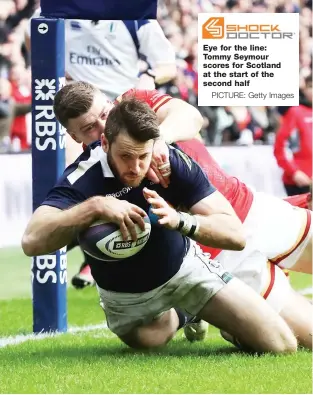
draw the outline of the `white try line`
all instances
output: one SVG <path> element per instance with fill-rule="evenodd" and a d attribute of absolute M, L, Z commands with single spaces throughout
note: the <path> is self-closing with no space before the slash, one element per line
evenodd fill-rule
<path fill-rule="evenodd" d="M 40 340 L 53 337 L 58 337 L 62 335 L 70 333 L 70 334 L 74 334 L 78 333 L 87 332 L 104 329 L 108 329 L 107 325 L 105 322 L 104 324 L 90 325 L 78 327 L 70 327 L 67 332 L 52 332 L 48 333 L 30 334 L 11 336 L 0 338 L 0 348 L 2 348 L 13 345 L 17 345 L 29 341 Z"/>

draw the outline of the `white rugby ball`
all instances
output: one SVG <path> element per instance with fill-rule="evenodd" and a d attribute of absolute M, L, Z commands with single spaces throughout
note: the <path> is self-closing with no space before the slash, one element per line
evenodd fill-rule
<path fill-rule="evenodd" d="M 145 225 L 145 229 L 143 230 L 137 225 L 135 225 L 137 236 L 137 241 L 132 240 L 124 241 L 118 225 L 102 221 L 97 221 L 79 235 L 78 239 L 81 247 L 87 254 L 96 259 L 108 262 L 116 261 L 131 257 L 139 252 L 146 244 L 150 236 L 151 230 L 151 225 L 149 217 L 147 215 L 144 219 Z"/>

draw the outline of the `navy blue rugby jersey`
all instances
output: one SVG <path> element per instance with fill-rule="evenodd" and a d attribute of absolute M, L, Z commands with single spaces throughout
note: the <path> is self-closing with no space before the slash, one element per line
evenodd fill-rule
<path fill-rule="evenodd" d="M 188 209 L 204 198 L 216 191 L 198 164 L 180 150 L 170 147 L 170 157 L 171 169 L 170 184 L 168 188 L 164 188 L 158 184 L 151 183 L 148 179 L 144 179 L 140 186 L 135 188 L 128 187 L 121 183 L 119 179 L 115 178 L 107 162 L 107 156 L 102 149 L 100 142 L 95 142 L 89 146 L 79 158 L 64 171 L 63 175 L 52 190 L 48 194 L 42 205 L 52 206 L 63 210 L 80 203 L 94 196 L 113 196 L 119 199 L 128 201 L 142 208 L 148 213 L 149 205 L 145 199 L 142 191 L 144 187 L 154 190 L 175 208 L 182 205 Z M 89 257 L 88 263 L 90 264 L 93 277 L 100 287 L 112 291 L 133 293 L 149 291 L 163 284 L 177 273 L 189 247 L 189 239 L 177 232 L 157 225 L 152 225 L 150 237 L 144 248 L 137 254 L 124 260 L 108 263 Z"/>

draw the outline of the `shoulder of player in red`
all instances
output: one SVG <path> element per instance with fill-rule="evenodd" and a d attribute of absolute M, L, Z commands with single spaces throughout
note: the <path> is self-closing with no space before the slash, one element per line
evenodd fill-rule
<path fill-rule="evenodd" d="M 114 104 L 116 104 L 120 102 L 124 99 L 133 97 L 139 100 L 141 100 L 147 103 L 151 108 L 154 112 L 156 112 L 166 103 L 173 99 L 170 95 L 166 94 L 163 94 L 156 90 L 142 90 L 133 88 L 129 90 L 115 99 Z"/>

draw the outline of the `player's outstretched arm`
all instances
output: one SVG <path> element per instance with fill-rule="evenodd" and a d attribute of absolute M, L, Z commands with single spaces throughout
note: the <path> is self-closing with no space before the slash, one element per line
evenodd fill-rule
<path fill-rule="evenodd" d="M 49 206 L 40 206 L 33 214 L 24 233 L 22 240 L 22 248 L 26 256 L 34 256 L 48 254 L 57 250 L 67 245 L 76 237 L 79 231 L 87 227 L 96 220 L 96 212 L 94 199 L 90 199 L 82 203 L 67 210 L 63 210 Z"/>
<path fill-rule="evenodd" d="M 172 99 L 160 107 L 156 113 L 160 124 L 159 128 L 162 138 L 168 143 L 189 140 L 195 137 L 201 130 L 203 123 L 203 119 L 201 114 L 196 108 L 180 99 Z"/>
<path fill-rule="evenodd" d="M 194 217 L 197 229 L 191 238 L 204 245 L 227 250 L 243 250 L 245 246 L 245 239 L 243 225 L 230 204 L 220 192 L 216 191 L 200 201 L 190 208 L 191 218 Z M 188 216 L 189 214 L 183 214 L 183 216 Z"/>
<path fill-rule="evenodd" d="M 91 225 L 94 221 L 103 220 L 116 223 L 120 228 L 124 240 L 127 240 L 130 234 L 133 240 L 137 239 L 135 224 L 139 225 L 141 229 L 145 229 L 145 224 L 143 219 L 147 213 L 139 207 L 123 200 L 122 201 L 112 197 L 95 196 L 68 209 L 63 210 L 53 207 L 44 205 L 38 208 L 34 213 L 27 227 L 22 240 L 22 246 L 24 253 L 28 256 L 34 256 L 47 254 L 55 251 L 67 245 L 77 236 L 79 232 Z"/>

